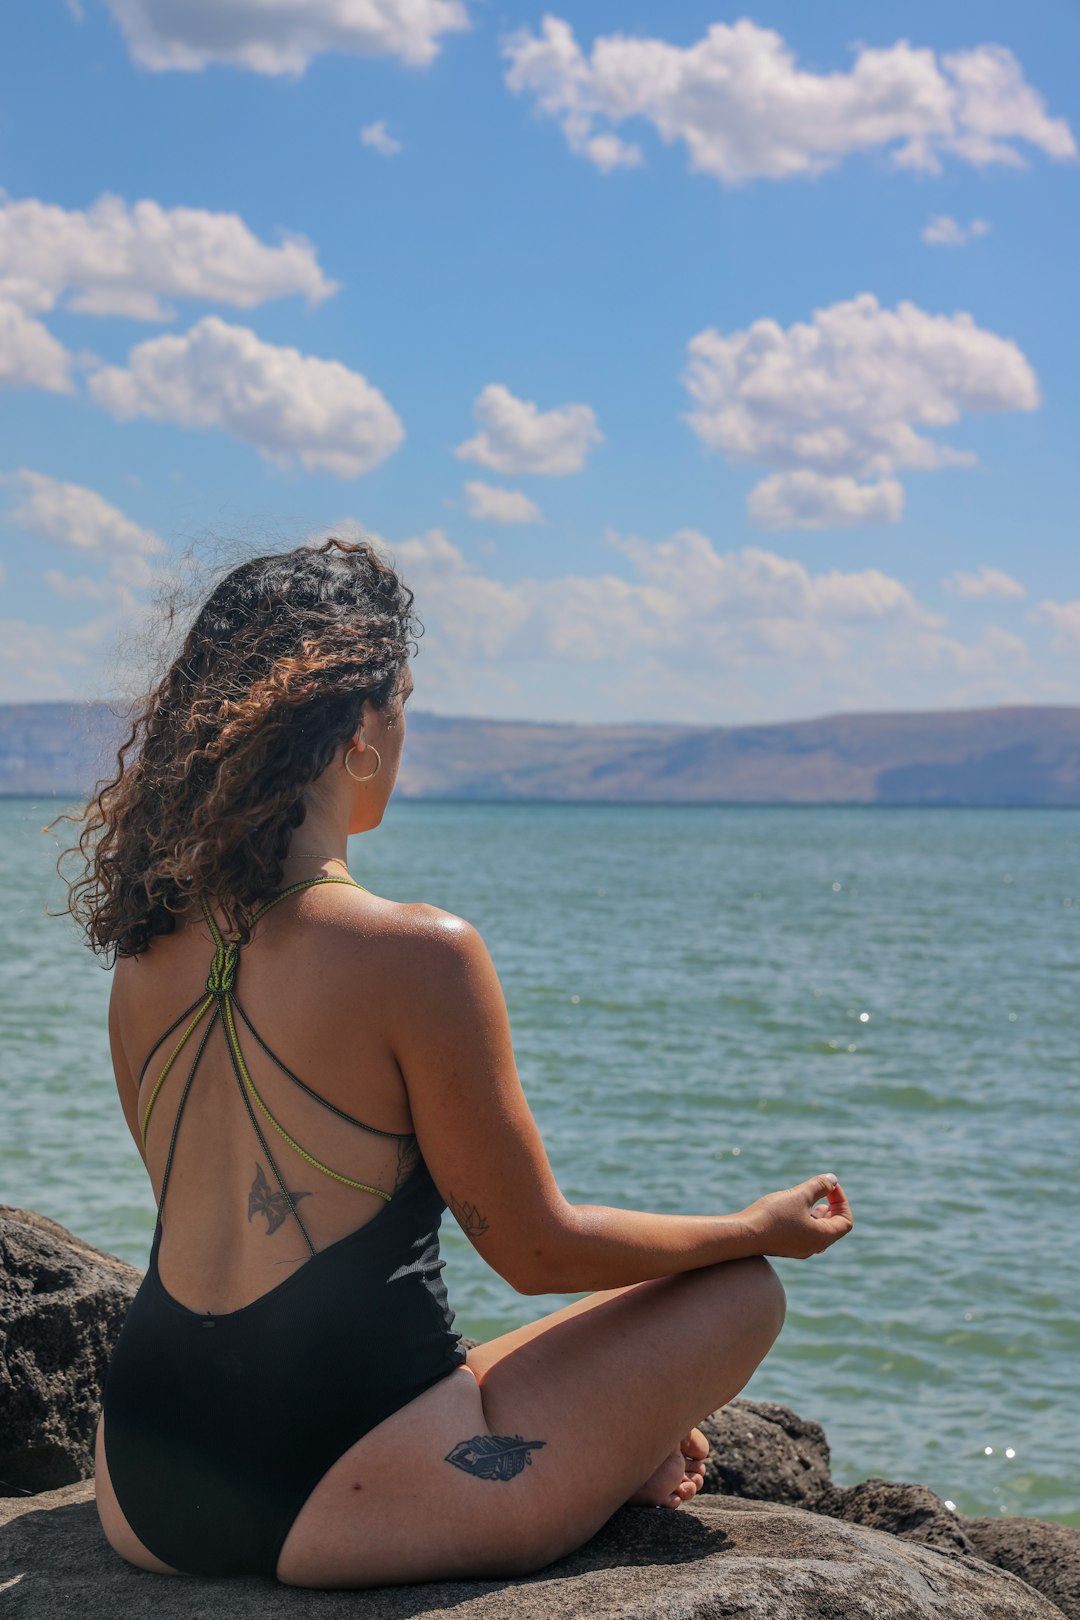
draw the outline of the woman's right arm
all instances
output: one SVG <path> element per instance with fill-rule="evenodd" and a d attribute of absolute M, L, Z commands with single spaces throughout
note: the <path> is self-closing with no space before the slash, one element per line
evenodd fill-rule
<path fill-rule="evenodd" d="M 758 1255 L 805 1257 L 825 1249 L 851 1229 L 851 1213 L 834 1175 L 824 1175 L 758 1200 L 737 1213 L 699 1216 L 665 1215 L 605 1206 L 569 1204 L 559 1189 L 517 1074 L 507 1010 L 494 965 L 479 933 L 464 920 L 426 906 L 408 907 L 387 1013 L 393 1047 L 404 1077 L 420 1148 L 441 1195 L 482 1257 L 516 1290 L 526 1294 L 587 1292 L 617 1287 L 737 1258 Z"/>

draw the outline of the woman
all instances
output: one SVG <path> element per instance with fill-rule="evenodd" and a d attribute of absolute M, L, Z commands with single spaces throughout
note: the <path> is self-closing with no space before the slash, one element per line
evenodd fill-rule
<path fill-rule="evenodd" d="M 566 1202 L 555 1181 L 516 1073 L 505 1003 L 484 941 L 468 922 L 427 905 L 388 902 L 351 881 L 346 838 L 379 825 L 398 772 L 411 684 L 412 594 L 370 545 L 333 541 L 243 563 L 216 586 L 118 756 L 118 776 L 87 805 L 80 845 L 87 865 L 70 898 L 94 948 L 115 958 L 109 1033 L 121 1105 L 159 1201 L 150 1263 L 110 1361 L 96 1451 L 96 1497 L 106 1539 L 132 1565 L 161 1573 L 264 1574 L 294 1586 L 349 1587 L 526 1573 L 576 1548 L 627 1501 L 676 1507 L 699 1489 L 707 1446 L 694 1422 L 739 1393 L 783 1323 L 783 1290 L 765 1257 L 819 1254 L 851 1228 L 850 1210 L 834 1175 L 820 1175 L 730 1215 L 670 1216 Z M 587 1293 L 567 1308 L 467 1351 L 453 1330 L 438 1248 L 439 1216 L 449 1207 L 483 1259 L 520 1293 Z"/>

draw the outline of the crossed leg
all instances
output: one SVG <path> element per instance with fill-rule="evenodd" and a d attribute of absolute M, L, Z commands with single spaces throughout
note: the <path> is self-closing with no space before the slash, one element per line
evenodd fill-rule
<path fill-rule="evenodd" d="M 775 1340 L 784 1319 L 783 1291 L 774 1270 L 761 1258 L 719 1264 L 594 1295 L 468 1352 L 468 1363 L 357 1441 L 312 1492 L 289 1532 L 278 1562 L 278 1578 L 288 1584 L 318 1587 L 365 1587 L 442 1579 L 516 1576 L 542 1567 L 587 1541 L 662 1466 L 699 1418 L 738 1395 Z M 451 1465 L 451 1455 L 468 1442 L 510 1437 L 527 1449 L 529 1464 L 502 1477 Z"/>
<path fill-rule="evenodd" d="M 694 1496 L 704 1480 L 704 1463 L 709 1451 L 708 1442 L 698 1428 L 693 1427 L 681 1438 L 646 1481 L 628 1499 L 629 1503 L 677 1507 Z M 556 1325 L 592 1310 L 602 1303 L 628 1293 L 641 1284 L 596 1291 L 560 1309 L 469 1349 L 466 1362 L 483 1390 L 486 1374 L 498 1363 Z"/>

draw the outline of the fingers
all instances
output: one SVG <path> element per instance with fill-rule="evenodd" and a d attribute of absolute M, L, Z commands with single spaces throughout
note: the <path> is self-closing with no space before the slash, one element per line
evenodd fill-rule
<path fill-rule="evenodd" d="M 828 1173 L 811 1179 L 806 1185 L 819 1201 L 824 1198 L 827 1202 L 816 1202 L 810 1211 L 811 1216 L 820 1223 L 819 1229 L 823 1238 L 830 1244 L 852 1229 L 853 1219 L 848 1199 L 834 1174 Z"/>
<path fill-rule="evenodd" d="M 829 1195 L 834 1188 L 838 1186 L 838 1179 L 834 1173 L 829 1172 L 815 1176 L 802 1183 L 800 1190 L 806 1194 L 812 1203 Z"/>

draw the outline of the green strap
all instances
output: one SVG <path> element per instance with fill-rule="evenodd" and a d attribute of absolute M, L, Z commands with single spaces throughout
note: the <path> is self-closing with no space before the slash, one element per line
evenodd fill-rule
<path fill-rule="evenodd" d="M 249 1093 L 274 1128 L 307 1163 L 340 1183 L 375 1194 L 388 1202 L 394 1197 L 383 1190 L 340 1174 L 324 1164 L 301 1147 L 274 1116 L 254 1085 L 241 1048 L 234 1016 L 233 988 L 237 971 L 240 941 L 225 941 L 205 898 L 201 897 L 200 904 L 215 946 L 204 998 L 174 1047 L 157 1079 L 141 1123 L 141 1132 L 144 1144 L 150 1115 L 161 1087 L 187 1042 L 211 1005 L 215 1005 L 225 1033 L 234 1070 L 258 1136 L 263 1140 L 245 1092 Z M 278 904 L 293 894 L 321 883 L 341 883 L 363 888 L 351 878 L 323 874 L 291 885 L 260 907 L 251 918 L 251 927 Z M 242 1009 L 238 1009 L 248 1027 L 252 1028 Z M 324 1101 L 304 1086 L 319 1101 Z"/>

